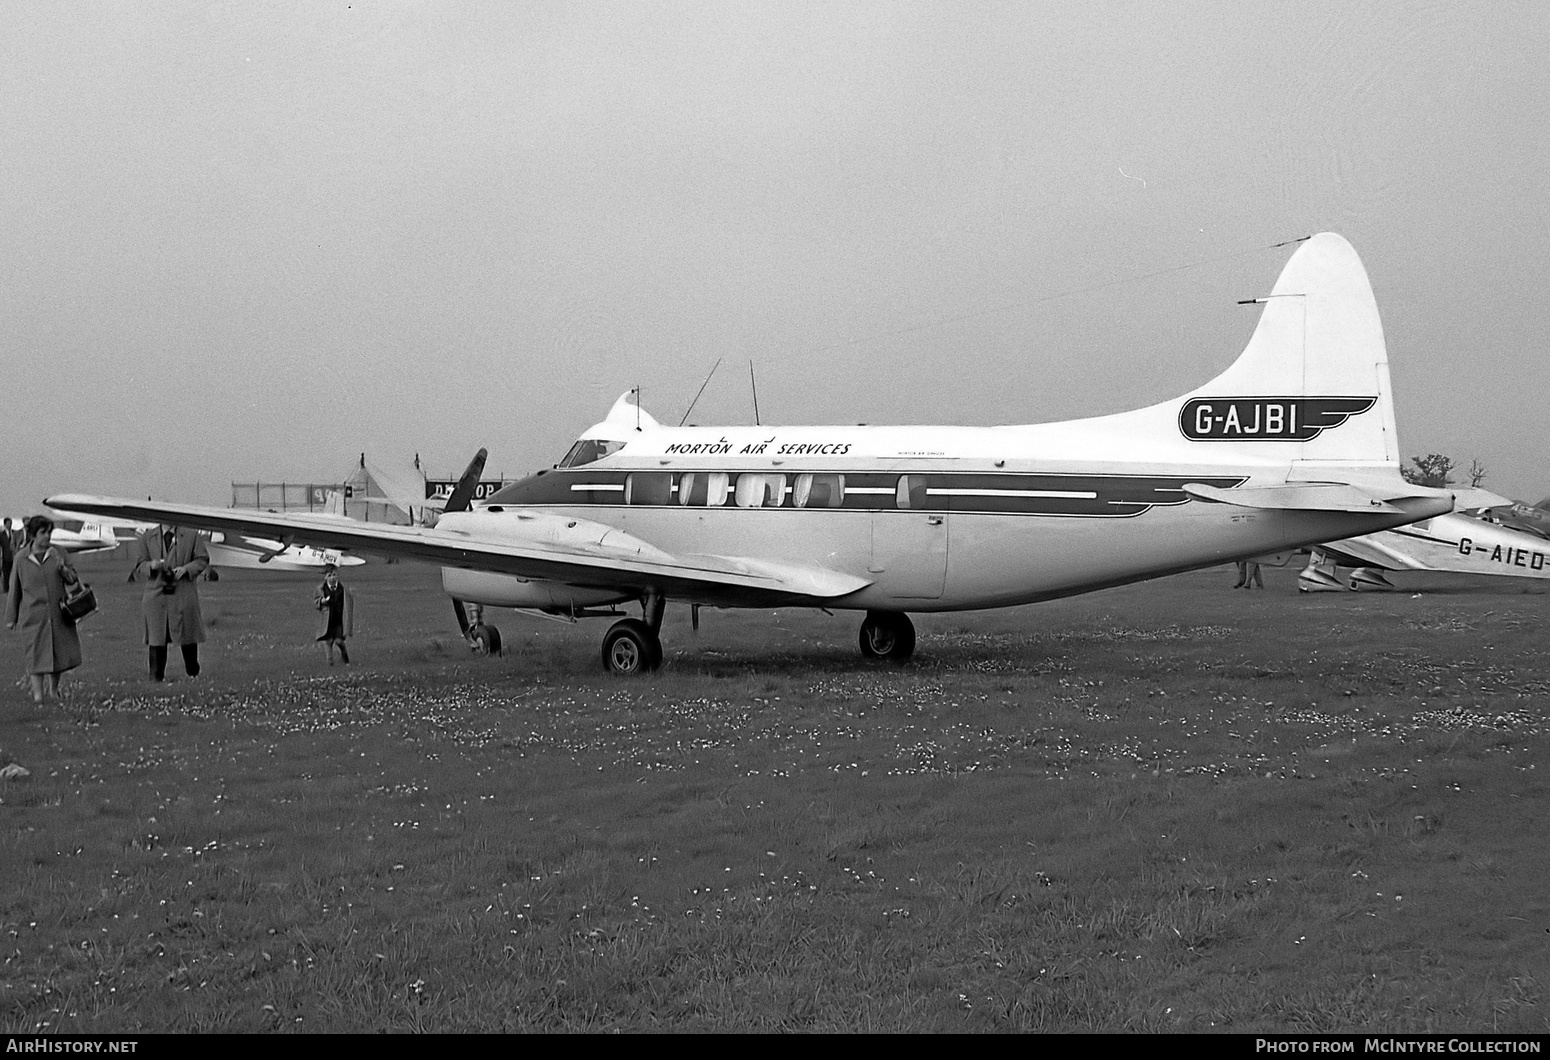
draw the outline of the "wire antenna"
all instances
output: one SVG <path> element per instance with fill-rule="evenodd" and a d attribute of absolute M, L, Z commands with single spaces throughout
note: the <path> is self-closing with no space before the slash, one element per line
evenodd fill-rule
<path fill-rule="evenodd" d="M 994 315 L 1019 311 L 1041 304 L 1155 278 L 1256 253 L 1268 249 L 1275 249 L 1306 241 L 1313 236 L 1305 235 L 1273 244 L 1223 253 L 1178 265 L 1114 279 L 986 309 L 953 314 L 923 323 L 857 337 L 803 351 L 808 354 L 822 353 L 972 320 L 977 320 Z"/>
<path fill-rule="evenodd" d="M 684 426 L 691 413 L 693 408 L 697 402 L 723 359 L 718 357 L 688 408 L 685 412 L 680 422 L 680 427 Z"/>

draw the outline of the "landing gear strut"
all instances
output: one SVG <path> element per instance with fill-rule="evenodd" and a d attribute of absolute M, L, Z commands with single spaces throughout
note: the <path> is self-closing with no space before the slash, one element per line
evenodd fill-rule
<path fill-rule="evenodd" d="M 915 645 L 915 632 L 912 622 L 906 614 L 895 612 L 869 611 L 860 629 L 859 643 L 862 655 L 866 660 L 877 661 L 904 662 L 912 655 Z"/>
<path fill-rule="evenodd" d="M 453 608 L 461 631 L 471 651 L 478 655 L 485 656 L 492 655 L 499 656 L 502 652 L 502 641 L 500 632 L 497 627 L 485 623 L 483 617 L 483 606 L 475 603 L 466 604 L 462 601 L 453 599 Z"/>
<path fill-rule="evenodd" d="M 659 593 L 649 592 L 643 598 L 643 619 L 624 619 L 611 626 L 602 642 L 601 657 L 605 670 L 618 676 L 629 676 L 658 669 L 663 661 L 663 651 L 659 635 L 666 600 Z"/>

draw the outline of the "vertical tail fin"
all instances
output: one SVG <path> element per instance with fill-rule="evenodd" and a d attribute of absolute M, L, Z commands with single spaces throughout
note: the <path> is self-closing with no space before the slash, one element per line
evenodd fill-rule
<path fill-rule="evenodd" d="M 1269 295 L 1257 300 L 1265 306 L 1258 324 L 1242 355 L 1216 379 L 1176 401 L 1178 429 L 1187 440 L 1213 449 L 1213 457 L 1225 455 L 1221 449 L 1331 466 L 1399 466 L 1399 454 L 1385 341 L 1375 299 L 1365 270 L 1353 247 L 1339 235 L 1324 232 L 1307 239 L 1291 257 Z"/>

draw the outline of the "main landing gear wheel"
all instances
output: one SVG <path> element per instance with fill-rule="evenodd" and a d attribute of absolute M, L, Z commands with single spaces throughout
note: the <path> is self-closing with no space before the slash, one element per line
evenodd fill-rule
<path fill-rule="evenodd" d="M 480 623 L 471 627 L 468 633 L 468 639 L 470 647 L 475 654 L 482 656 L 500 656 L 502 652 L 502 640 L 500 632 L 497 627 Z"/>
<path fill-rule="evenodd" d="M 904 613 L 869 611 L 861 627 L 859 639 L 861 652 L 864 658 L 875 661 L 903 662 L 911 657 L 915 646 L 915 630 L 909 617 Z"/>
<path fill-rule="evenodd" d="M 604 668 L 615 675 L 629 676 L 658 669 L 662 662 L 663 654 L 660 640 L 647 623 L 636 619 L 625 619 L 616 623 L 609 629 L 602 642 L 601 656 Z"/>

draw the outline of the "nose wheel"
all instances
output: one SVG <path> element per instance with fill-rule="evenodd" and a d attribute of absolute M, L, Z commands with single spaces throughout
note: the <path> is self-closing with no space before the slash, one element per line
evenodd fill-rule
<path fill-rule="evenodd" d="M 471 650 L 476 654 L 483 656 L 500 656 L 502 652 L 502 642 L 499 628 L 481 623 L 470 628 L 468 635 L 468 639 Z"/>
<path fill-rule="evenodd" d="M 483 622 L 483 605 L 473 604 L 465 604 L 462 600 L 453 599 L 452 604 L 459 627 L 469 648 L 474 654 L 482 656 L 500 656 L 502 652 L 502 641 L 500 632 L 497 627 Z"/>
<path fill-rule="evenodd" d="M 904 613 L 869 611 L 861 626 L 859 640 L 862 655 L 866 660 L 902 663 L 911 657 L 915 646 L 915 631 L 911 620 Z"/>

